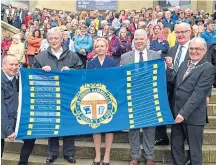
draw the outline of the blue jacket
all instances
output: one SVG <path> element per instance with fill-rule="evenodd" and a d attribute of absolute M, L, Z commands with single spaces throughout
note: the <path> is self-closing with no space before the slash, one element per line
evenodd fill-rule
<path fill-rule="evenodd" d="M 92 37 L 88 34 L 84 34 L 86 35 L 82 38 L 82 37 L 81 35 L 77 35 L 75 38 L 74 45 L 76 52 L 79 52 L 80 49 L 84 49 L 87 51 L 85 52 L 90 52 L 92 49 L 93 45 L 93 41 Z"/>
<path fill-rule="evenodd" d="M 164 26 L 164 28 L 167 27 L 171 29 L 172 32 L 174 29 L 174 27 L 176 23 L 174 20 L 170 19 L 170 22 L 167 21 L 167 19 L 163 19 L 162 22 L 162 23 Z"/>
<path fill-rule="evenodd" d="M 103 64 L 101 65 L 97 56 L 96 58 L 92 60 L 87 63 L 87 69 L 92 69 L 101 68 L 105 68 L 116 67 L 117 65 L 117 63 L 112 59 L 106 56 L 105 57 Z"/>
<path fill-rule="evenodd" d="M 6 138 L 14 132 L 15 132 L 15 127 L 17 115 L 18 102 L 18 98 L 17 87 L 16 78 L 12 78 L 14 79 L 11 81 L 9 80 L 3 71 L 1 71 L 1 139 L 5 139 Z"/>
<path fill-rule="evenodd" d="M 167 52 L 169 48 L 169 44 L 167 40 L 165 40 L 162 42 L 158 42 L 158 40 L 153 40 L 150 44 L 150 49 L 154 51 L 160 51 L 161 50 L 163 52 Z"/>
<path fill-rule="evenodd" d="M 209 31 L 205 31 L 199 36 L 201 37 L 205 40 L 207 44 L 216 44 L 216 30 L 215 30 L 211 33 L 207 32 Z"/>
<path fill-rule="evenodd" d="M 175 13 L 173 13 L 171 17 L 171 19 L 173 19 L 175 21 L 179 20 L 178 19 L 178 15 Z"/>

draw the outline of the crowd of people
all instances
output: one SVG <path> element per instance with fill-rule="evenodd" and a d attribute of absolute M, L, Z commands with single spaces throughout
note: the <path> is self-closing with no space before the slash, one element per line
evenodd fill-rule
<path fill-rule="evenodd" d="M 159 5 L 154 8 L 143 8 L 139 11 L 126 9 L 119 12 L 108 11 L 104 12 L 94 11 L 83 11 L 74 13 L 36 8 L 31 12 L 27 8 L 21 9 L 16 9 L 9 5 L 5 12 L 8 23 L 19 29 L 19 33 L 12 36 L 8 33 L 3 34 L 1 46 L 2 58 L 2 99 L 2 130 L 2 154 L 4 147 L 4 139 L 14 140 L 15 136 L 14 129 L 16 114 L 16 109 L 9 105 L 17 105 L 18 99 L 15 90 L 7 90 L 14 89 L 12 84 L 8 80 L 14 81 L 14 77 L 19 67 L 40 68 L 48 73 L 51 69 L 67 70 L 72 68 L 77 69 L 91 69 L 106 68 L 157 59 L 162 57 L 166 57 L 167 71 L 168 93 L 170 105 L 176 124 L 172 127 L 171 150 L 173 165 L 180 165 L 184 164 L 184 140 L 187 139 L 189 144 L 189 158 L 187 164 L 198 165 L 202 165 L 202 144 L 203 130 L 207 116 L 206 111 L 210 91 L 214 81 L 215 68 L 216 62 L 216 10 L 211 14 L 190 9 L 182 10 L 178 6 L 171 10 L 167 9 L 161 9 Z M 154 165 L 154 157 L 155 145 L 169 145 L 169 140 L 166 131 L 166 126 L 143 128 L 143 140 L 144 156 L 147 165 Z M 129 131 L 129 141 L 131 148 L 131 160 L 130 165 L 137 165 L 141 157 L 140 152 L 140 129 L 133 129 Z M 74 137 L 69 136 L 63 138 L 63 151 L 64 157 L 68 162 L 72 163 L 76 162 L 74 153 L 75 149 L 74 144 Z M 21 150 L 19 165 L 24 165 L 28 164 L 28 159 L 34 147 L 35 139 L 25 140 Z M 49 149 L 46 164 L 53 163 L 57 158 L 59 147 L 59 138 L 49 138 L 48 143 Z M 113 137 L 113 133 L 106 133 L 105 138 L 106 149 L 103 161 L 103 165 L 109 165 L 110 161 L 110 153 Z M 96 155 L 93 165 L 99 165 L 101 161 L 101 153 L 100 149 L 101 139 L 101 134 L 93 135 Z M 190 73 L 193 68 L 195 73 Z M 9 110 L 10 116 L 7 115 Z"/>

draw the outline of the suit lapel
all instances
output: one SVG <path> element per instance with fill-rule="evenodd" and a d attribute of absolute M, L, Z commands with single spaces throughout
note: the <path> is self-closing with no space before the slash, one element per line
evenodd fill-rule
<path fill-rule="evenodd" d="M 129 64 L 131 64 L 135 63 L 135 50 L 134 50 L 130 53 L 129 58 Z"/>
<path fill-rule="evenodd" d="M 178 74 L 177 83 L 177 88 L 180 84 L 181 86 L 182 81 L 183 83 L 183 78 L 186 71 L 188 67 L 187 64 L 187 62 L 185 62 L 181 65 L 183 66 L 180 66 L 180 67 L 177 74 Z"/>
<path fill-rule="evenodd" d="M 151 50 L 150 52 L 148 48 L 147 51 L 147 59 L 148 61 L 153 60 L 153 55 L 151 54 Z"/>

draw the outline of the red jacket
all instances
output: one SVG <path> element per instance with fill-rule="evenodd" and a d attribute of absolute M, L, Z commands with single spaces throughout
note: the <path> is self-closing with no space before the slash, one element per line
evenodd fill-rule
<path fill-rule="evenodd" d="M 42 38 L 38 38 L 30 37 L 28 41 L 28 44 L 27 55 L 35 55 L 35 53 L 38 53 L 40 49 L 40 46 L 42 42 Z"/>
<path fill-rule="evenodd" d="M 12 41 L 13 40 L 8 41 L 2 40 L 1 45 L 2 56 L 3 54 L 4 56 L 8 54 L 7 53 L 11 45 Z"/>
<path fill-rule="evenodd" d="M 32 17 L 28 15 L 25 17 L 25 18 L 24 22 L 27 28 L 28 28 L 28 24 L 31 19 L 32 21 Z"/>

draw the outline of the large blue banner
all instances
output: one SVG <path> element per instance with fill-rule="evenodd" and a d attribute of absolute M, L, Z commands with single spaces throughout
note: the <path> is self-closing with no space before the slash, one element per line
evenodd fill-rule
<path fill-rule="evenodd" d="M 128 129 L 148 127 L 169 124 L 173 124 L 174 122 L 168 103 L 166 85 L 166 77 L 164 59 L 160 59 L 151 61 L 112 68 L 102 69 L 80 70 L 61 71 L 55 70 L 48 73 L 38 69 L 21 69 L 20 74 L 20 98 L 19 102 L 17 126 L 16 127 L 17 139 L 44 138 L 49 137 L 75 135 L 88 134 L 117 131 Z"/>

